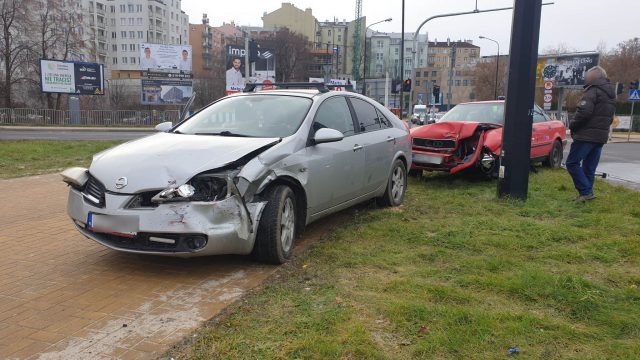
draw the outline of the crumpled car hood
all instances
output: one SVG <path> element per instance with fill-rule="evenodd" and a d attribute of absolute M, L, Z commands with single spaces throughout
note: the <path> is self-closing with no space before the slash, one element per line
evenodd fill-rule
<path fill-rule="evenodd" d="M 489 126 L 501 129 L 500 125 L 487 124 L 475 122 L 441 122 L 433 124 L 419 127 L 412 129 L 411 137 L 433 139 L 464 139 L 472 136 L 479 126 Z"/>
<path fill-rule="evenodd" d="M 150 190 L 163 189 L 173 184 L 178 185 L 183 184 L 195 175 L 201 172 L 222 167 L 247 155 L 257 150 L 268 147 L 278 142 L 280 138 L 252 138 L 188 135 L 165 133 L 160 133 L 123 144 L 98 154 L 94 158 L 90 168 L 90 173 L 103 183 L 108 191 L 123 193 L 133 193 Z M 119 190 L 115 186 L 116 180 L 122 177 L 127 177 L 127 185 Z"/>

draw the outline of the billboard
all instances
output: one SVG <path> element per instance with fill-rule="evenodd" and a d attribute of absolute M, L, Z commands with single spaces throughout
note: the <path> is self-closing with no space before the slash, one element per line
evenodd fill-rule
<path fill-rule="evenodd" d="M 276 81 L 276 58 L 275 53 L 272 49 L 262 48 L 256 48 L 253 58 L 257 60 L 251 64 L 251 76 L 247 77 L 245 70 L 245 57 L 246 51 L 244 47 L 233 45 L 227 45 L 226 80 L 226 90 L 227 94 L 243 91 L 246 83 L 272 83 Z"/>
<path fill-rule="evenodd" d="M 192 95 L 192 81 L 178 80 L 154 79 L 142 79 L 142 92 L 141 103 L 144 105 L 178 105 L 185 104 Z"/>
<path fill-rule="evenodd" d="M 140 69 L 142 70 L 157 69 L 171 71 L 169 70 L 181 71 L 191 73 L 192 71 L 192 47 L 189 45 L 168 45 L 158 44 L 142 43 L 140 46 Z"/>
<path fill-rule="evenodd" d="M 536 76 L 537 74 L 536 85 L 540 87 L 544 86 L 545 82 L 553 82 L 553 87 L 582 88 L 585 84 L 586 72 L 593 67 L 599 65 L 599 53 L 583 53 L 581 54 L 573 54 L 553 56 L 545 56 L 538 59 Z"/>
<path fill-rule="evenodd" d="M 41 80 L 41 91 L 45 93 L 59 93 L 83 95 L 104 95 L 104 72 L 102 64 L 92 63 L 50 60 L 44 60 L 40 60 Z"/>

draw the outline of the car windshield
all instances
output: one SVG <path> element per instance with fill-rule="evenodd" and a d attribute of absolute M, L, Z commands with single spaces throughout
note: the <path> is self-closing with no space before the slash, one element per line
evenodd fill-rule
<path fill-rule="evenodd" d="M 504 124 L 504 103 L 471 103 L 467 104 L 461 104 L 456 106 L 440 118 L 440 122 L 471 122 L 490 123 L 502 125 Z"/>
<path fill-rule="evenodd" d="M 415 114 L 422 114 L 426 112 L 426 109 L 424 108 L 415 108 L 414 111 Z"/>
<path fill-rule="evenodd" d="M 223 99 L 200 111 L 174 130 L 175 133 L 186 134 L 249 137 L 286 137 L 295 133 L 306 116 L 312 104 L 312 100 L 308 98 L 292 96 L 256 94 L 245 96 L 236 96 Z"/>

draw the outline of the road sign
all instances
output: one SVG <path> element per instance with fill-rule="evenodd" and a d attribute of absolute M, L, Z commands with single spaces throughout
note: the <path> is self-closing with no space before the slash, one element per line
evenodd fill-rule
<path fill-rule="evenodd" d="M 640 94 L 638 89 L 633 89 L 629 91 L 629 96 L 628 101 L 640 101 Z"/>
<path fill-rule="evenodd" d="M 546 103 L 550 103 L 552 100 L 552 95 L 550 94 L 545 94 L 544 97 L 544 102 Z"/>
<path fill-rule="evenodd" d="M 551 81 L 546 81 L 544 84 L 545 91 L 546 90 L 552 90 L 553 86 L 553 82 Z"/>

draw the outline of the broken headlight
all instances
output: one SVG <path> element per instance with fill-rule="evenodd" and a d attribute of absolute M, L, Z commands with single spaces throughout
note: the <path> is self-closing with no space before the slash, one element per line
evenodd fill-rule
<path fill-rule="evenodd" d="M 227 180 L 224 175 L 216 174 L 202 174 L 193 178 L 187 183 L 177 187 L 170 187 L 160 192 L 152 198 L 152 202 L 191 201 L 215 201 L 224 199 L 228 196 Z"/>

